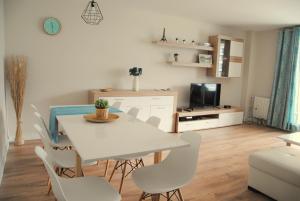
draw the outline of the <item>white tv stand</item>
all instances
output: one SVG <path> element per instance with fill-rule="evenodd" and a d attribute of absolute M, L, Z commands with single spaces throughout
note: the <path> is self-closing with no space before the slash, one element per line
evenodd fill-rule
<path fill-rule="evenodd" d="M 236 107 L 232 107 L 228 109 L 222 108 L 212 108 L 196 109 L 190 112 L 186 111 L 182 112 L 177 112 L 175 121 L 176 125 L 175 131 L 178 133 L 178 132 L 182 132 L 186 131 L 206 129 L 213 128 L 229 126 L 241 124 L 243 123 L 243 116 L 244 114 L 241 108 Z"/>

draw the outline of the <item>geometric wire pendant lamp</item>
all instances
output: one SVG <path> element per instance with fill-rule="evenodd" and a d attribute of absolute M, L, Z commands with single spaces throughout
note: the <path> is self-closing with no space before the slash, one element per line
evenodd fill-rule
<path fill-rule="evenodd" d="M 103 16 L 97 2 L 96 2 L 93 0 L 89 2 L 87 6 L 83 12 L 81 16 L 84 21 L 88 24 L 95 25 L 99 24 L 103 19 Z"/>

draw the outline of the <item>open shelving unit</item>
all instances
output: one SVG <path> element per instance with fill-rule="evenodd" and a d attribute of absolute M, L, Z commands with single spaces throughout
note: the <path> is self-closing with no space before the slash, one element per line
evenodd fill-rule
<path fill-rule="evenodd" d="M 212 64 L 200 63 L 188 63 L 176 62 L 168 61 L 170 62 L 166 62 L 173 66 L 177 66 L 190 67 L 206 68 L 211 68 L 212 66 Z"/>
<path fill-rule="evenodd" d="M 209 52 L 209 54 L 213 54 L 214 50 L 214 48 L 213 47 L 203 46 L 194 44 L 187 44 L 174 42 L 162 41 L 151 41 L 155 44 L 161 46 L 175 48 L 181 48 L 197 50 Z M 167 61 L 167 63 L 173 66 L 191 67 L 202 68 L 212 68 L 212 64 L 203 63 L 199 63 L 193 62 L 189 63 L 183 62 Z"/>
<path fill-rule="evenodd" d="M 187 44 L 172 42 L 157 41 L 153 41 L 153 43 L 158 45 L 163 46 L 178 48 L 183 48 L 192 49 L 208 51 L 214 51 L 214 48 L 212 47 L 203 46 L 197 45 Z"/>

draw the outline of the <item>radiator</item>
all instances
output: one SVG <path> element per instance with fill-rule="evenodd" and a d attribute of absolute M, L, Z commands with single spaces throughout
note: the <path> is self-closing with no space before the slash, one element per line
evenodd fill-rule
<path fill-rule="evenodd" d="M 268 111 L 270 100 L 271 99 L 267 98 L 255 96 L 254 98 L 253 107 L 253 117 L 259 119 L 267 120 Z"/>

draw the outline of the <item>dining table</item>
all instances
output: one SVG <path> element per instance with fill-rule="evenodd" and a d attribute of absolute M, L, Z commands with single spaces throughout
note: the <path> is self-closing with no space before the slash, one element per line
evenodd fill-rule
<path fill-rule="evenodd" d="M 82 162 L 90 162 L 102 160 L 108 160 L 132 154 L 142 154 L 160 152 L 166 150 L 179 149 L 190 145 L 188 143 L 181 139 L 179 134 L 167 133 L 140 120 L 123 112 L 117 113 L 119 118 L 113 122 L 103 123 L 94 123 L 86 121 L 83 115 L 62 115 L 56 117 L 59 124 L 72 143 L 72 146 L 76 152 L 76 170 L 75 172 L 77 177 L 83 176 L 82 169 Z"/>

